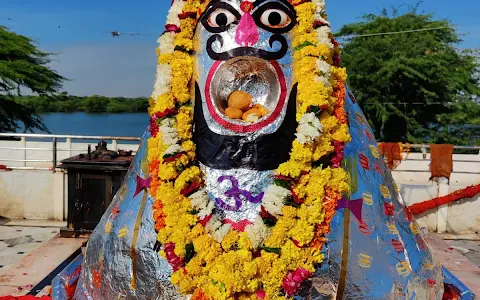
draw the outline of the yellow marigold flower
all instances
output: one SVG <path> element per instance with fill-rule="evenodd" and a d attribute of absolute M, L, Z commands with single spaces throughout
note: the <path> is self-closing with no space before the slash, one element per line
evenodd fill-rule
<path fill-rule="evenodd" d="M 175 166 L 178 167 L 182 167 L 188 165 L 188 164 L 190 160 L 188 155 L 186 154 L 182 154 L 180 157 L 175 160 Z"/>
<path fill-rule="evenodd" d="M 201 274 L 202 272 L 202 268 L 203 260 L 197 256 L 194 256 L 188 263 L 186 266 L 186 269 L 190 277 L 191 276 L 196 276 Z"/>
<path fill-rule="evenodd" d="M 193 287 L 194 287 L 191 281 L 191 277 L 185 274 L 184 273 L 182 269 L 180 269 L 172 274 L 170 279 L 172 283 L 179 287 L 181 293 L 187 294 L 193 292 Z"/>
<path fill-rule="evenodd" d="M 200 169 L 196 166 L 192 166 L 192 167 L 185 169 L 178 177 L 175 181 L 175 188 L 178 192 L 179 191 L 186 187 L 187 184 L 191 182 L 198 182 L 199 179 L 201 174 Z"/>
<path fill-rule="evenodd" d="M 295 9 L 297 13 L 297 20 L 298 24 L 295 28 L 300 32 L 304 32 L 313 31 L 313 27 L 315 19 L 315 15 L 316 5 L 313 3 L 309 2 L 305 2 L 295 7 Z"/>
<path fill-rule="evenodd" d="M 295 217 L 297 212 L 295 208 L 290 206 L 284 206 L 282 209 L 283 216 L 279 218 L 276 224 L 272 229 L 270 236 L 266 239 L 265 246 L 275 248 L 281 247 L 289 236 L 288 233 L 291 228 L 295 225 L 296 221 Z"/>
<path fill-rule="evenodd" d="M 193 73 L 193 69 L 192 58 L 187 53 L 176 51 L 172 54 L 175 58 L 170 65 L 172 69 L 172 91 L 175 98 L 178 102 L 183 103 L 187 102 L 191 99 L 189 87 L 189 83 L 191 79 Z"/>
<path fill-rule="evenodd" d="M 183 8 L 183 12 L 192 12 L 196 13 L 202 6 L 202 5 L 201 1 L 195 0 L 187 0 Z"/>
<path fill-rule="evenodd" d="M 240 249 L 244 249 L 251 250 L 252 248 L 252 244 L 247 234 L 243 232 L 239 235 L 238 244 Z"/>
<path fill-rule="evenodd" d="M 313 146 L 308 144 L 302 144 L 296 140 L 294 140 L 291 155 L 290 154 L 291 159 L 305 164 L 310 163 L 313 155 Z"/>
<path fill-rule="evenodd" d="M 332 58 L 332 53 L 330 49 L 326 45 L 322 44 L 318 44 L 316 45 L 310 45 L 303 47 L 299 49 L 294 52 L 293 57 L 296 62 L 295 64 L 299 64 L 297 62 L 299 62 L 303 59 L 305 59 L 309 58 L 309 60 L 322 57 L 328 62 L 328 60 Z M 313 68 L 316 66 L 312 66 Z M 313 71 L 316 72 L 316 70 Z"/>
<path fill-rule="evenodd" d="M 300 175 L 302 171 L 308 171 L 311 167 L 307 165 L 299 162 L 293 161 L 288 161 L 284 163 L 283 163 L 278 167 L 277 172 L 279 174 L 284 176 L 288 176 L 294 178 L 298 178 Z"/>
<path fill-rule="evenodd" d="M 295 34 L 293 39 L 292 44 L 293 48 L 295 48 L 301 46 L 305 44 L 309 44 L 316 45 L 317 43 L 317 34 L 316 32 L 312 30 L 311 32 L 306 32 L 302 34 Z"/>
<path fill-rule="evenodd" d="M 351 138 L 348 126 L 347 124 L 340 124 L 339 128 L 334 132 L 333 131 L 332 137 L 334 140 L 342 142 L 348 142 L 352 139 Z"/>
<path fill-rule="evenodd" d="M 324 212 L 322 204 L 323 199 L 317 199 L 313 201 L 312 202 L 313 205 L 308 205 L 308 206 L 304 204 L 298 209 L 298 217 L 303 220 L 304 220 L 310 224 L 316 225 L 322 222 L 324 217 Z"/>
<path fill-rule="evenodd" d="M 317 74 L 316 66 L 316 62 L 317 58 L 308 56 L 302 58 L 296 62 L 293 66 L 294 76 L 298 81 L 302 82 L 306 82 L 308 81 L 304 79 L 312 79 L 309 81 L 313 81 L 314 76 Z"/>
<path fill-rule="evenodd" d="M 297 215 L 297 209 L 291 206 L 283 206 L 282 208 L 282 212 L 283 218 L 288 218 L 292 219 L 296 217 Z"/>
<path fill-rule="evenodd" d="M 180 139 L 184 140 L 188 140 L 192 138 L 193 113 L 193 108 L 189 106 L 182 106 L 179 110 L 179 111 L 176 117 L 176 128 Z"/>
<path fill-rule="evenodd" d="M 298 198 L 303 199 L 305 198 L 306 192 L 305 187 L 308 182 L 310 175 L 308 174 L 306 174 L 301 176 L 296 184 L 294 184 L 293 190 L 297 196 Z"/>
<path fill-rule="evenodd" d="M 186 239 L 193 240 L 204 234 L 205 234 L 205 232 L 204 228 L 200 223 L 196 224 L 188 234 Z"/>
<path fill-rule="evenodd" d="M 327 168 L 322 170 L 318 169 L 311 170 L 311 177 L 306 187 L 306 191 L 307 195 L 305 203 L 306 205 L 310 205 L 317 199 L 323 199 L 325 195 L 325 186 L 329 179 L 330 180 L 331 168 Z"/>
<path fill-rule="evenodd" d="M 315 141 L 314 146 L 313 157 L 313 161 L 317 161 L 319 160 L 326 155 L 331 154 L 334 150 L 334 148 L 331 142 L 331 138 L 330 134 L 326 134 L 324 133 Z"/>
<path fill-rule="evenodd" d="M 159 166 L 159 170 L 158 175 L 160 179 L 165 181 L 167 180 L 171 180 L 175 179 L 178 175 L 176 168 L 175 168 L 174 164 L 170 163 L 164 163 Z"/>
<path fill-rule="evenodd" d="M 174 109 L 175 105 L 175 103 L 174 98 L 172 93 L 166 93 L 157 97 L 157 98 L 153 107 L 151 111 L 153 115 L 154 114 L 158 112 L 163 112 L 168 109 Z"/>
<path fill-rule="evenodd" d="M 348 178 L 348 174 L 347 173 L 344 169 L 340 168 L 333 168 L 335 169 L 331 169 L 331 177 L 328 183 L 326 184 L 327 188 L 333 189 L 337 191 L 338 193 L 342 194 L 348 192 L 350 188 L 347 182 Z"/>
<path fill-rule="evenodd" d="M 297 268 L 298 262 L 302 261 L 304 258 L 303 254 L 304 250 L 302 248 L 298 248 L 291 240 L 289 240 L 285 242 L 286 243 L 282 246 L 281 253 L 280 261 L 273 262 L 278 264 L 283 265 L 282 267 L 287 270 L 294 270 Z"/>
<path fill-rule="evenodd" d="M 181 32 L 180 32 L 176 35 L 175 40 L 174 42 L 175 46 L 179 46 L 189 51 L 193 50 L 193 42 L 192 40 L 194 32 L 195 23 L 195 19 L 189 18 L 185 18 L 187 19 L 180 20 L 180 24 Z"/>
<path fill-rule="evenodd" d="M 153 109 L 153 108 L 155 104 L 155 99 L 152 95 L 149 99 L 149 103 L 148 112 L 151 117 L 154 114 Z"/>
<path fill-rule="evenodd" d="M 308 245 L 313 238 L 315 233 L 314 231 L 315 227 L 311 222 L 310 224 L 307 220 L 303 219 L 299 219 L 294 226 L 290 231 L 289 235 L 301 245 Z"/>
<path fill-rule="evenodd" d="M 340 124 L 337 118 L 328 114 L 324 113 L 326 114 L 321 114 L 320 119 L 320 121 L 323 127 L 323 131 L 326 132 L 332 132 L 332 131 L 337 129 Z"/>
<path fill-rule="evenodd" d="M 191 140 L 187 140 L 181 144 L 182 147 L 186 152 L 190 160 L 191 159 L 194 160 L 196 156 L 195 151 L 196 150 L 196 146 Z"/>
<path fill-rule="evenodd" d="M 228 234 L 226 235 L 222 241 L 222 247 L 225 251 L 229 251 L 237 241 L 238 239 L 238 233 L 234 230 L 230 230 Z"/>
<path fill-rule="evenodd" d="M 347 73 L 345 68 L 341 67 L 337 67 L 333 66 L 331 68 L 331 72 L 335 80 L 343 82 L 346 81 L 347 77 Z"/>

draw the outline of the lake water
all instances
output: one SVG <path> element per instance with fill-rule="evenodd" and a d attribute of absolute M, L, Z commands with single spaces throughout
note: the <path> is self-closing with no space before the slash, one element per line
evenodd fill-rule
<path fill-rule="evenodd" d="M 85 135 L 118 136 L 132 136 L 141 137 L 149 123 L 149 118 L 147 113 L 131 113 L 113 114 L 109 113 L 103 114 L 90 114 L 78 112 L 76 113 L 57 113 L 41 114 L 44 123 L 52 134 Z"/>

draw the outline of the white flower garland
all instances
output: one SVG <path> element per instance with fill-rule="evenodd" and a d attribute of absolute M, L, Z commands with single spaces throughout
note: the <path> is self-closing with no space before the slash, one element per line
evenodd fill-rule
<path fill-rule="evenodd" d="M 157 65 L 156 76 L 156 80 L 154 86 L 154 90 L 152 95 L 154 99 L 157 99 L 157 97 L 163 94 L 167 93 L 171 91 L 170 81 L 172 71 L 170 65 L 166 64 L 159 64 Z"/>
<path fill-rule="evenodd" d="M 281 215 L 282 209 L 285 200 L 292 195 L 289 190 L 277 185 L 273 184 L 269 185 L 264 193 L 262 204 L 267 212 L 274 216 L 277 216 Z"/>
<path fill-rule="evenodd" d="M 315 141 L 320 135 L 322 131 L 322 126 L 317 116 L 313 113 L 308 113 L 303 115 L 299 122 L 296 135 L 298 141 L 302 144 L 309 143 Z"/>
<path fill-rule="evenodd" d="M 325 44 L 329 49 L 333 49 L 335 47 L 334 46 L 331 41 L 330 34 L 331 34 L 331 30 L 330 27 L 326 26 L 320 26 L 319 28 L 315 29 L 317 36 L 318 39 L 320 44 Z"/>
<path fill-rule="evenodd" d="M 175 127 L 175 122 L 173 119 L 167 118 L 160 122 L 159 130 L 161 133 L 162 144 L 170 146 L 176 144 L 179 142 L 179 138 L 178 133 Z"/>
<path fill-rule="evenodd" d="M 269 236 L 270 232 L 269 228 L 265 225 L 261 217 L 257 216 L 254 223 L 246 226 L 245 231 L 248 235 L 254 249 L 258 248 L 267 238 Z"/>
<path fill-rule="evenodd" d="M 172 24 L 177 26 L 180 27 L 180 20 L 178 16 L 178 15 L 182 13 L 184 5 L 185 5 L 185 1 L 181 0 L 174 0 L 174 1 L 169 11 L 167 18 L 167 24 Z"/>
<path fill-rule="evenodd" d="M 179 145 L 177 144 L 173 144 L 167 148 L 164 153 L 164 155 L 171 155 L 186 151 Z"/>

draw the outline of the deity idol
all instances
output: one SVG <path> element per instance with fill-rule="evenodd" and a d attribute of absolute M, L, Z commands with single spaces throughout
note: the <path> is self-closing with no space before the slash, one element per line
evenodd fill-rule
<path fill-rule="evenodd" d="M 90 238 L 84 259 L 82 273 L 75 295 L 76 299 L 327 299 L 441 299 L 443 294 L 442 268 L 429 249 L 422 233 L 406 208 L 379 151 L 373 134 L 352 94 L 346 85 L 346 70 L 340 67 L 339 48 L 333 37 L 326 17 L 324 0 L 173 0 L 167 20 L 166 31 L 159 39 L 157 77 L 149 111 L 152 120 L 122 187 Z"/>

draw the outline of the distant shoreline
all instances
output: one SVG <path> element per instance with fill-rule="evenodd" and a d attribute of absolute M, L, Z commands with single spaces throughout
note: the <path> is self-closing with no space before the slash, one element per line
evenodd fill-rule
<path fill-rule="evenodd" d="M 149 99 L 146 97 L 130 98 L 119 97 L 91 96 L 74 96 L 63 93 L 58 95 L 48 97 L 44 96 L 15 96 L 11 98 L 16 102 L 34 110 L 37 114 L 58 113 L 71 113 L 80 112 L 92 114 L 101 113 L 147 113 L 149 103 Z"/>

